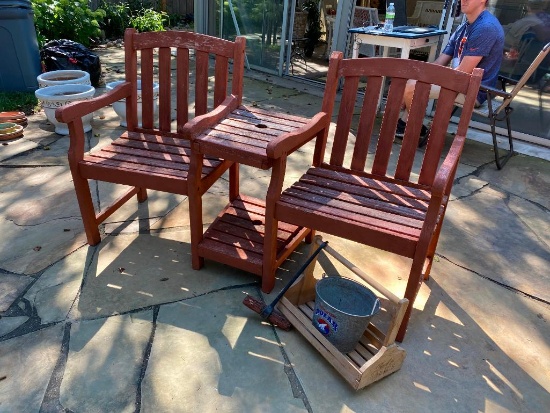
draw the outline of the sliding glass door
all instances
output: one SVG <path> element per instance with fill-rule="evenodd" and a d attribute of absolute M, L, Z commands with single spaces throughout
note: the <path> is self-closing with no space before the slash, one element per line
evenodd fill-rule
<path fill-rule="evenodd" d="M 276 74 L 281 74 L 284 56 L 284 50 L 285 40 L 283 34 L 283 25 L 287 23 L 285 18 L 288 14 L 289 0 L 217 0 L 217 36 L 232 40 L 238 35 L 245 36 L 247 40 L 246 55 L 248 67 Z"/>
<path fill-rule="evenodd" d="M 505 35 L 505 46 L 503 62 L 501 66 L 501 74 L 518 80 L 524 73 L 544 45 L 550 42 L 550 0 L 489 0 L 489 10 L 498 18 L 504 29 Z M 548 56 L 533 74 L 514 101 L 514 111 L 512 115 L 512 124 L 515 131 L 536 137 L 535 139 L 523 138 L 540 143 L 546 146 L 550 146 L 550 56 Z M 479 120 L 475 116 L 472 120 Z"/>

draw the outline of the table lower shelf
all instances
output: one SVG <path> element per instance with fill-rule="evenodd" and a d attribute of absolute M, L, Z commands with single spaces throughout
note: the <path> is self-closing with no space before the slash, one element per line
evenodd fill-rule
<path fill-rule="evenodd" d="M 198 252 L 201 257 L 225 264 L 261 276 L 263 265 L 263 244 L 265 229 L 265 201 L 242 195 L 227 205 L 205 232 L 203 239 L 199 245 Z M 309 232 L 309 229 L 285 223 L 280 221 L 278 225 L 277 265 L 283 262 L 299 244 Z"/>

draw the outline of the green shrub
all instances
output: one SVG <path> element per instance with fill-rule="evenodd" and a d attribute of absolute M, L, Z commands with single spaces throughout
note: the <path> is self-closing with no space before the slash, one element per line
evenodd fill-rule
<path fill-rule="evenodd" d="M 130 26 L 136 29 L 140 32 L 159 31 L 164 30 L 164 22 L 168 20 L 168 15 L 164 12 L 158 12 L 152 9 L 142 9 L 139 14 L 135 16 L 130 19 Z"/>
<path fill-rule="evenodd" d="M 126 28 L 130 26 L 130 22 L 132 14 L 131 9 L 127 3 L 112 3 L 105 0 L 102 0 L 99 7 L 105 11 L 105 16 L 100 26 L 104 30 L 106 38 L 118 38 L 122 37 Z"/>
<path fill-rule="evenodd" d="M 32 0 L 35 24 L 37 32 L 37 36 L 40 48 L 48 41 L 59 39 L 68 39 L 82 44 L 88 46 L 101 36 L 100 22 L 104 19 L 105 13 L 101 8 L 93 12 L 88 6 L 87 0 Z"/>
<path fill-rule="evenodd" d="M 106 38 L 117 38 L 122 37 L 126 28 L 131 27 L 136 28 L 139 32 L 156 31 L 164 30 L 165 24 L 169 22 L 170 18 L 167 13 L 154 10 L 152 7 L 148 7 L 149 3 L 137 0 L 133 0 L 123 3 L 111 3 L 106 0 L 102 0 L 99 7 L 105 11 L 105 17 L 100 27 L 104 30 Z"/>

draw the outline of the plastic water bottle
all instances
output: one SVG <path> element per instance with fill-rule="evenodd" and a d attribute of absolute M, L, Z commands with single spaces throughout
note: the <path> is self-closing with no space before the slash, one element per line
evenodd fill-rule
<path fill-rule="evenodd" d="M 386 32 L 393 32 L 393 24 L 395 16 L 395 8 L 394 3 L 390 3 L 386 11 L 385 22 L 383 27 L 383 31 Z"/>

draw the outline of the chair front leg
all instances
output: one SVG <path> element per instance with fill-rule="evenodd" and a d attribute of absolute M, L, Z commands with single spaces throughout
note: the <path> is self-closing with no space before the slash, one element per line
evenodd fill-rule
<path fill-rule="evenodd" d="M 405 313 L 403 320 L 396 337 L 396 341 L 402 342 L 406 333 L 409 320 L 412 314 L 413 305 L 423 281 L 422 272 L 426 255 L 417 251 L 413 260 L 405 292 L 404 297 L 409 300 L 409 304 Z"/>
<path fill-rule="evenodd" d="M 495 153 L 495 159 L 496 165 L 498 170 L 501 170 L 507 162 L 513 155 L 513 142 L 511 126 L 510 116 L 513 109 L 510 107 L 505 107 L 504 118 L 505 122 L 506 121 L 508 137 L 509 147 L 508 153 L 501 157 L 499 153 L 497 140 L 496 133 L 496 120 L 502 120 L 504 119 L 498 119 L 495 115 L 491 120 L 491 130 L 493 138 L 494 149 Z"/>
<path fill-rule="evenodd" d="M 96 215 L 88 180 L 80 175 L 79 163 L 83 160 L 84 154 L 85 136 L 82 119 L 78 118 L 73 121 L 68 121 L 68 125 L 70 140 L 70 144 L 68 154 L 68 161 L 79 206 L 88 244 L 92 246 L 99 244 L 101 240 L 100 232 L 98 228 L 99 222 Z"/>
<path fill-rule="evenodd" d="M 97 245 L 101 242 L 101 238 L 98 226 L 99 224 L 97 220 L 88 180 L 80 176 L 78 172 L 73 172 L 72 167 L 71 166 L 71 171 L 77 199 L 88 243 L 91 246 Z M 78 170 L 78 165 L 74 167 Z"/>
<path fill-rule="evenodd" d="M 188 190 L 189 212 L 190 222 L 191 242 L 192 268 L 198 270 L 202 268 L 204 264 L 204 258 L 200 257 L 198 251 L 198 247 L 203 238 L 202 200 L 201 187 L 201 180 L 203 160 L 203 155 L 198 153 L 193 152 L 190 157 L 190 164 L 188 178 Z"/>
<path fill-rule="evenodd" d="M 146 188 L 142 187 L 138 188 L 136 189 L 138 189 L 137 196 L 138 202 L 142 203 L 142 202 L 146 201 L 148 197 L 147 190 Z"/>
<path fill-rule="evenodd" d="M 275 282 L 275 275 L 277 268 L 277 244 L 278 222 L 276 215 L 276 204 L 280 197 L 284 180 L 284 176 L 286 168 L 286 154 L 280 158 L 276 159 L 272 169 L 272 174 L 266 197 L 265 220 L 265 227 L 263 251 L 262 278 L 262 292 L 269 293 L 274 288 Z"/>

